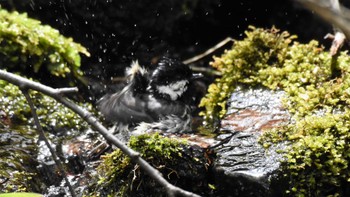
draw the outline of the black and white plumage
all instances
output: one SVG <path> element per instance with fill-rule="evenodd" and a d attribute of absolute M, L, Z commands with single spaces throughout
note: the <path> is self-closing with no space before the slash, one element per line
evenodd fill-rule
<path fill-rule="evenodd" d="M 140 134 L 152 130 L 160 130 L 164 132 L 182 132 L 191 130 L 191 110 L 185 101 L 184 95 L 187 91 L 192 78 L 192 73 L 188 66 L 169 58 L 162 58 L 155 69 L 151 72 L 140 66 L 137 61 L 132 63 L 131 68 L 127 70 L 128 75 L 128 84 L 120 91 L 111 95 L 104 96 L 98 103 L 99 109 L 107 121 L 116 125 L 115 132 L 120 133 L 132 131 Z"/>

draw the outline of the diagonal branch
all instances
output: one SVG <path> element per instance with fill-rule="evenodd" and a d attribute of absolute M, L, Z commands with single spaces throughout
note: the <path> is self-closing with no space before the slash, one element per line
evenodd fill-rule
<path fill-rule="evenodd" d="M 181 196 L 198 197 L 198 195 L 184 190 L 173 185 L 168 182 L 162 175 L 159 171 L 154 168 L 147 162 L 141 157 L 139 153 L 131 149 L 123 143 L 103 126 L 92 114 L 87 111 L 61 95 L 61 89 L 55 89 L 19 76 L 0 69 L 0 78 L 18 86 L 22 89 L 31 89 L 36 90 L 57 100 L 76 113 L 97 130 L 107 140 L 111 143 L 118 147 L 125 154 L 130 157 L 132 161 L 140 165 L 140 167 L 162 186 L 164 187 L 169 196 L 175 196 L 179 195 Z"/>

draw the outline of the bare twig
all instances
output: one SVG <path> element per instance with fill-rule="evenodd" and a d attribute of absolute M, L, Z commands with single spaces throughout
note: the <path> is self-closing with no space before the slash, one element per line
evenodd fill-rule
<path fill-rule="evenodd" d="M 344 44 L 344 43 L 346 39 L 345 34 L 340 31 L 336 31 L 334 37 L 333 35 L 332 44 L 330 50 L 330 52 L 331 56 L 335 56 L 340 50 Z M 328 33 L 327 35 L 329 35 Z M 329 36 L 328 38 L 330 38 Z"/>
<path fill-rule="evenodd" d="M 184 61 L 182 62 L 185 64 L 190 64 L 199 60 L 212 53 L 222 47 L 229 42 L 234 41 L 232 38 L 228 37 L 226 38 L 214 46 L 203 53 L 191 58 Z"/>
<path fill-rule="evenodd" d="M 125 154 L 130 157 L 132 161 L 140 165 L 140 167 L 162 186 L 164 187 L 166 191 L 169 196 L 174 196 L 181 195 L 179 196 L 199 197 L 196 194 L 186 191 L 171 184 L 165 179 L 159 171 L 154 168 L 147 162 L 142 158 L 141 158 L 139 153 L 131 149 L 124 144 L 110 132 L 90 113 L 82 108 L 71 101 L 67 99 L 60 94 L 60 89 L 55 89 L 44 85 L 7 72 L 3 70 L 0 70 L 0 78 L 18 86 L 22 89 L 22 88 L 26 88 L 36 90 L 51 97 L 60 102 L 83 118 L 87 122 L 97 130 L 107 140 L 111 143 L 118 147 Z"/>
<path fill-rule="evenodd" d="M 209 74 L 209 75 L 220 76 L 222 75 L 222 73 L 212 68 L 201 67 L 195 66 L 190 66 L 191 70 L 197 72 Z"/>
<path fill-rule="evenodd" d="M 74 87 L 72 88 L 62 88 L 58 89 L 59 94 L 64 94 L 75 93 L 79 91 L 78 88 Z"/>
<path fill-rule="evenodd" d="M 43 129 L 40 124 L 38 116 L 33 102 L 28 92 L 28 89 L 24 88 L 21 88 L 21 90 L 25 97 L 30 107 L 32 115 L 34 119 L 34 122 L 36 126 L 38 132 L 41 139 L 43 139 L 50 152 L 55 163 L 58 169 L 62 175 L 66 183 L 65 183 L 69 190 L 72 197 L 76 197 L 76 195 L 74 189 L 70 183 L 67 177 L 67 175 L 64 169 L 64 167 L 62 163 L 57 155 L 55 150 L 54 149 L 51 145 L 45 134 Z"/>
<path fill-rule="evenodd" d="M 230 37 L 228 37 L 226 38 L 214 46 L 203 53 L 183 61 L 183 63 L 187 65 L 190 64 L 191 64 L 207 56 L 225 45 L 230 42 L 235 40 Z M 206 73 L 210 75 L 220 76 L 222 75 L 219 71 L 209 68 L 194 66 L 190 66 L 190 68 L 194 71 L 204 73 Z"/>

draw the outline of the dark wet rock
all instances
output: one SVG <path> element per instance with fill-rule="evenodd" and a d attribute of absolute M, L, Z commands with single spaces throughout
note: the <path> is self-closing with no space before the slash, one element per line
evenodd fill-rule
<path fill-rule="evenodd" d="M 222 121 L 222 125 L 221 129 L 229 132 L 229 134 L 223 134 L 217 137 L 222 140 L 226 139 L 227 142 L 215 148 L 217 154 L 217 158 L 214 163 L 214 168 L 215 180 L 219 196 L 278 196 L 283 194 L 283 189 L 279 174 L 280 162 L 282 157 L 277 151 L 285 148 L 285 144 L 279 144 L 265 149 L 259 142 L 259 138 L 266 129 L 272 128 L 289 122 L 290 118 L 289 113 L 282 107 L 281 100 L 284 94 L 282 91 L 273 91 L 262 89 L 257 89 L 241 90 L 239 89 L 233 93 L 229 101 L 228 113 Z"/>
<path fill-rule="evenodd" d="M 102 143 L 94 131 L 90 130 L 86 130 L 78 135 L 74 135 L 74 139 L 66 135 L 70 133 L 66 130 L 66 134 L 60 137 L 56 136 L 55 142 L 51 144 L 57 151 L 66 172 L 69 181 L 77 194 L 81 194 L 85 187 L 87 187 L 87 183 L 93 173 L 96 173 L 96 166 L 99 164 L 94 161 L 100 158 L 98 157 L 93 160 L 90 157 L 90 153 L 98 144 Z M 40 165 L 38 167 L 45 180 L 46 186 L 43 192 L 46 196 L 51 197 L 66 196 L 67 193 L 70 193 L 65 180 L 52 158 L 49 150 L 45 143 L 42 140 L 39 144 L 39 154 L 37 159 Z"/>
<path fill-rule="evenodd" d="M 35 155 L 37 154 L 36 143 L 36 133 L 26 127 L 7 127 L 1 128 L 0 126 L 0 192 L 12 192 L 20 190 L 25 191 L 31 191 L 35 192 L 40 191 L 43 185 L 42 184 L 40 175 L 36 169 L 37 162 L 35 159 Z"/>

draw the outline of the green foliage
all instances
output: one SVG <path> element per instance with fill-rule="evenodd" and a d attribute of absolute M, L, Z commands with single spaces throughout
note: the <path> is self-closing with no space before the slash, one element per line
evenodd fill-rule
<path fill-rule="evenodd" d="M 216 57 L 211 64 L 223 74 L 221 78 L 217 79 L 209 88 L 208 93 L 200 104 L 206 108 L 201 114 L 210 122 L 217 116 L 221 117 L 225 115 L 226 100 L 238 85 L 245 86 L 264 86 L 270 89 L 282 89 L 287 93 L 283 101 L 286 107 L 292 115 L 294 120 L 291 124 L 284 127 L 272 129 L 264 134 L 261 140 L 265 148 L 274 143 L 289 141 L 290 145 L 289 149 L 285 151 L 284 172 L 290 181 L 290 187 L 287 192 L 293 196 L 307 196 L 313 194 L 317 196 L 338 195 L 343 195 L 344 189 L 349 186 L 350 174 L 348 163 L 350 155 L 350 120 L 349 116 L 350 108 L 350 74 L 350 58 L 346 52 L 342 52 L 334 58 L 314 41 L 304 44 L 293 41 L 296 36 L 291 36 L 285 32 L 279 33 L 277 29 L 266 30 L 250 27 L 250 31 L 246 32 L 247 37 L 242 41 L 236 41 L 232 49 L 226 51 L 220 58 Z M 339 76 L 334 74 L 340 72 Z"/>
<path fill-rule="evenodd" d="M 80 130 L 87 128 L 87 124 L 82 118 L 66 107 L 60 103 L 50 97 L 46 96 L 35 91 L 30 91 L 30 94 L 36 107 L 38 115 L 42 125 L 45 129 L 49 129 L 53 128 L 57 130 L 67 128 L 71 129 Z M 0 102 L 4 108 L 0 109 L 2 110 L 7 114 L 15 117 L 18 122 L 16 124 L 33 125 L 33 120 L 31 114 L 30 108 L 24 96 L 17 86 L 8 83 L 4 81 L 0 80 Z M 92 105 L 88 103 L 80 103 L 81 106 L 90 111 L 92 111 Z"/>
<path fill-rule="evenodd" d="M 16 12 L 10 13 L 0 8 L 0 64 L 3 69 L 5 67 L 10 69 L 19 70 L 25 74 L 30 70 L 36 73 L 43 70 L 44 65 L 51 75 L 61 77 L 66 77 L 67 74 L 72 73 L 76 75 L 82 75 L 79 69 L 81 60 L 79 53 L 82 53 L 88 56 L 90 55 L 85 48 L 79 44 L 73 42 L 72 38 L 66 38 L 63 36 L 56 30 L 46 25 L 42 25 L 40 21 L 28 18 L 26 14 L 20 14 Z"/>

